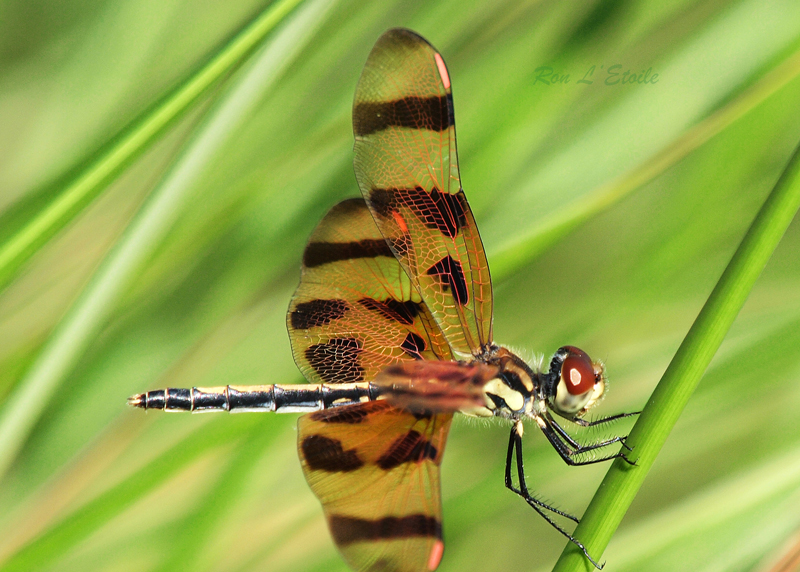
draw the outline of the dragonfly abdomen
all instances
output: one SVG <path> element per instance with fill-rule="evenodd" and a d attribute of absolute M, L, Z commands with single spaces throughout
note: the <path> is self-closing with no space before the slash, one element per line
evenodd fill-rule
<path fill-rule="evenodd" d="M 280 385 L 200 387 L 186 388 L 170 388 L 155 390 L 131 396 L 128 400 L 128 404 L 135 407 L 168 411 L 187 411 L 191 412 L 222 411 L 239 412 L 252 411 L 286 413 L 302 413 L 376 400 L 380 392 L 379 388 L 370 383 L 365 383 Z"/>

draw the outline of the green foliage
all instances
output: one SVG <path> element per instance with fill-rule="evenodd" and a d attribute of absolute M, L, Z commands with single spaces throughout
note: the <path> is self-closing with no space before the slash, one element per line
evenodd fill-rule
<path fill-rule="evenodd" d="M 598 415 L 643 407 L 800 140 L 800 8 L 793 2 L 484 2 L 466 10 L 456 1 L 369 4 L 344 0 L 332 4 L 305 2 L 265 39 L 271 42 L 301 17 L 317 18 L 276 48 L 274 66 L 240 106 L 241 116 L 188 174 L 181 205 L 152 232 L 134 233 L 175 170 L 202 145 L 204 129 L 224 116 L 225 102 L 236 95 L 252 66 L 228 73 L 158 137 L 149 137 L 74 209 L 62 209 L 56 225 L 31 237 L 24 265 L 10 264 L 0 303 L 0 424 L 16 430 L 17 440 L 0 442 L 8 463 L 0 488 L 0 570 L 271 570 L 345 570 L 326 532 L 320 509 L 305 484 L 296 457 L 292 416 L 204 416 L 144 414 L 124 406 L 127 395 L 155 387 L 300 382 L 288 348 L 284 319 L 307 235 L 329 206 L 358 192 L 352 172 L 350 115 L 354 86 L 372 43 L 389 26 L 407 26 L 426 36 L 446 57 L 453 82 L 462 177 L 494 269 L 497 341 L 546 354 L 569 342 L 606 361 L 612 388 Z M 800 228 L 794 220 L 662 449 L 603 558 L 613 570 L 761 570 L 800 526 L 800 434 L 793 406 L 800 400 Z M 47 5 L 12 0 L 0 9 L 0 253 L 59 201 L 122 137 L 182 89 L 265 10 L 263 3 L 111 2 Z M 565 541 L 502 485 L 507 426 L 455 422 L 443 467 L 446 553 L 440 570 L 544 570 L 552 568 Z M 581 515 L 609 467 L 567 468 L 531 426 L 525 437 L 528 484 L 545 499 Z M 141 249 L 110 297 L 98 296 L 104 273 L 130 242 Z M 602 73 L 613 65 L 660 74 L 656 84 L 604 85 Z M 29 382 L 55 346 L 73 352 L 44 390 Z M 569 83 L 546 85 L 536 79 L 542 65 L 569 75 Z M 66 335 L 70 321 L 92 319 L 91 327 Z M 595 65 L 594 84 L 577 83 Z M 587 515 L 587 539 L 600 530 Z M 584 439 L 602 438 L 604 432 L 577 432 Z"/>

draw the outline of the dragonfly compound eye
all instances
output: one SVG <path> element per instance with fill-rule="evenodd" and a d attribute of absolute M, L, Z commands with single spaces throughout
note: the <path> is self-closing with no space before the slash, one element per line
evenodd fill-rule
<path fill-rule="evenodd" d="M 601 398 L 605 388 L 605 382 L 602 364 L 598 363 L 593 363 L 587 354 L 581 350 L 572 346 L 566 346 L 559 351 L 566 351 L 567 355 L 562 361 L 560 375 L 556 388 L 555 395 L 551 397 L 549 403 L 558 413 L 567 417 L 580 417 Z"/>
<path fill-rule="evenodd" d="M 581 395 L 592 389 L 596 381 L 595 371 L 592 363 L 588 355 L 579 350 L 576 352 L 571 352 L 564 361 L 562 366 L 561 375 L 562 380 L 568 392 L 572 395 Z"/>

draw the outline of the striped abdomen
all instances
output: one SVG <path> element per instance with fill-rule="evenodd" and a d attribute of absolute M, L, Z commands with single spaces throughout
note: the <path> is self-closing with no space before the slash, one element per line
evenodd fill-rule
<path fill-rule="evenodd" d="M 145 409 L 157 409 L 167 411 L 232 411 L 261 411 L 283 413 L 311 412 L 341 406 L 374 401 L 380 394 L 380 389 L 373 383 L 362 383 L 342 384 L 231 386 L 212 387 L 174 388 L 161 389 L 131 396 L 128 400 L 129 405 Z"/>

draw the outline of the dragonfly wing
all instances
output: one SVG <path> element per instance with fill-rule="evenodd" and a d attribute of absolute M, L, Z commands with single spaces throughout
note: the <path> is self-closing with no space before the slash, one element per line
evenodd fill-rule
<path fill-rule="evenodd" d="M 383 400 L 319 411 L 299 419 L 298 447 L 304 473 L 311 488 L 321 501 L 332 537 L 346 561 L 355 571 L 417 572 L 436 569 L 443 553 L 442 516 L 439 470 L 452 414 L 416 415 L 393 407 Z"/>
<path fill-rule="evenodd" d="M 317 226 L 304 253 L 302 277 L 289 309 L 287 323 L 295 361 L 309 381 L 327 383 L 391 381 L 387 399 L 333 408 L 300 417 L 298 447 L 306 479 L 323 506 L 334 541 L 350 565 L 358 571 L 412 572 L 436 569 L 443 553 L 439 468 L 453 411 L 477 402 L 479 381 L 492 373 L 479 363 L 471 378 L 457 359 L 480 354 L 491 341 L 492 307 L 491 283 L 484 249 L 459 179 L 449 75 L 441 56 L 422 38 L 407 30 L 393 29 L 382 36 L 373 48 L 359 82 L 354 103 L 355 171 L 364 200 L 347 200 L 334 207 Z M 413 397 L 395 407 L 389 400 L 402 392 Z M 461 378 L 459 384 L 445 374 Z"/>
<path fill-rule="evenodd" d="M 359 185 L 380 230 L 428 307 L 453 350 L 463 356 L 478 355 L 492 340 L 492 291 L 488 265 L 478 230 L 460 182 L 456 146 L 453 104 L 449 76 L 441 55 L 422 37 L 406 29 L 388 30 L 378 41 L 369 56 L 356 89 L 353 116 L 355 151 L 354 167 Z"/>
<path fill-rule="evenodd" d="M 451 351 L 430 311 L 380 234 L 363 199 L 351 199 L 342 202 L 331 209 L 313 232 L 304 254 L 301 280 L 289 307 L 287 323 L 294 358 L 301 372 L 311 383 L 346 383 L 370 381 L 386 366 L 415 359 L 452 359 Z"/>
<path fill-rule="evenodd" d="M 306 479 L 323 506 L 333 539 L 349 564 L 357 570 L 383 570 L 401 572 L 435 569 L 442 551 L 439 467 L 452 414 L 421 416 L 395 408 L 384 400 L 330 409 L 302 416 L 298 421 L 298 450 Z M 287 321 L 295 361 L 309 381 L 329 383 L 372 381 L 386 366 L 452 358 L 451 350 L 436 321 L 377 228 L 363 198 L 336 204 L 317 226 L 304 253 L 301 282 L 290 304 Z"/>

